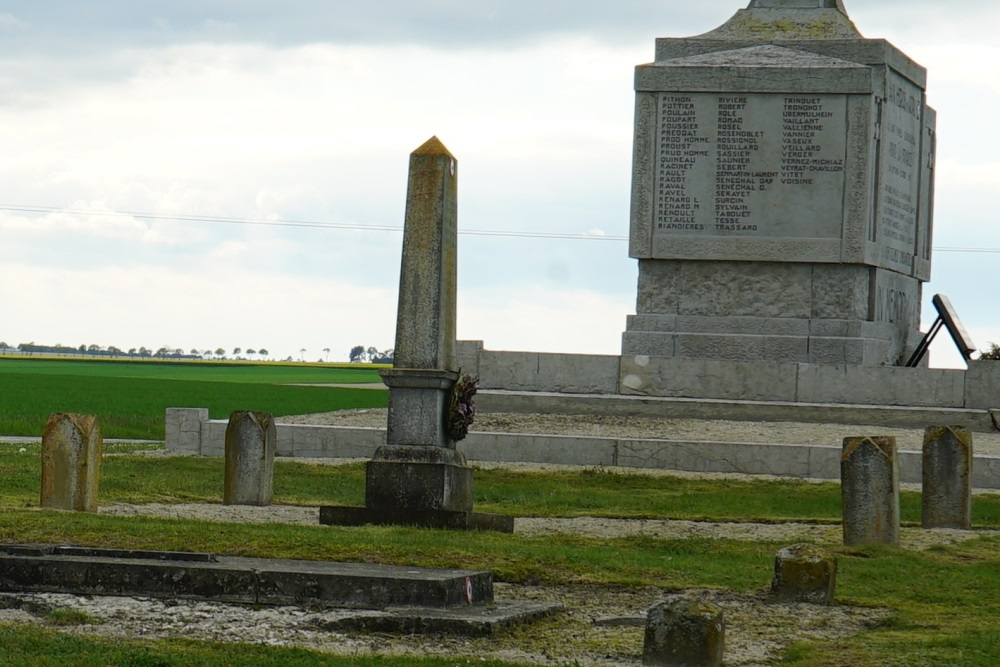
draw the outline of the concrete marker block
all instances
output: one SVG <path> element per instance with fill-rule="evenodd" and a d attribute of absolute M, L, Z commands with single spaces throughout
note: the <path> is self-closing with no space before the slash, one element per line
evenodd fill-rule
<path fill-rule="evenodd" d="M 973 433 L 967 428 L 956 426 L 930 426 L 925 429 L 922 454 L 922 527 L 927 528 L 950 528 L 967 529 L 971 528 L 972 496 L 971 491 L 973 452 Z"/>
<path fill-rule="evenodd" d="M 642 660 L 644 665 L 679 667 L 703 666 L 708 667 L 721 667 L 724 645 L 725 623 L 722 611 L 710 602 L 700 599 L 675 596 L 652 606 L 647 613 Z"/>
<path fill-rule="evenodd" d="M 42 436 L 41 451 L 41 483 L 40 506 L 44 508 L 78 511 L 96 512 L 101 458 L 103 441 L 97 416 L 67 413 L 53 413 L 49 418 Z"/>
<path fill-rule="evenodd" d="M 274 461 L 277 436 L 272 414 L 260 412 L 236 411 L 231 414 L 225 440 L 225 462 L 224 505 L 250 505 L 265 506 L 270 505 L 272 498 Z"/>
<path fill-rule="evenodd" d="M 848 546 L 880 544 L 898 545 L 900 532 L 898 459 L 895 438 L 886 436 L 869 437 L 849 437 L 844 439 L 841 457 L 841 473 L 844 544 Z"/>
<path fill-rule="evenodd" d="M 779 550 L 775 558 L 773 579 L 770 590 L 770 596 L 772 600 L 783 602 L 802 602 L 826 605 L 832 604 L 834 600 L 836 581 L 837 562 L 834 557 L 811 544 L 799 543 Z"/>

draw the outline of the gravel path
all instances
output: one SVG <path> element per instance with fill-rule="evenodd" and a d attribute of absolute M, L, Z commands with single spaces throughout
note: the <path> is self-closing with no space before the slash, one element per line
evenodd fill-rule
<path fill-rule="evenodd" d="M 794 422 L 764 422 L 721 420 L 675 419 L 590 415 L 479 413 L 472 427 L 473 431 L 530 433 L 627 438 L 646 438 L 721 442 L 842 446 L 843 438 L 870 435 L 895 436 L 899 450 L 921 451 L 923 441 L 923 429 L 876 427 L 868 425 L 818 424 Z M 380 427 L 386 425 L 386 409 L 364 409 L 276 418 L 278 423 Z M 1000 432 L 973 434 L 975 453 L 1000 455 Z"/>

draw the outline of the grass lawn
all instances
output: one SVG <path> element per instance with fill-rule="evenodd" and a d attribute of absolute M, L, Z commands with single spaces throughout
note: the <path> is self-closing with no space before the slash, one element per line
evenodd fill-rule
<path fill-rule="evenodd" d="M 259 410 L 279 416 L 350 408 L 385 407 L 388 393 L 376 390 L 294 385 L 287 383 L 352 383 L 380 381 L 376 369 L 313 364 L 290 365 L 245 363 L 122 361 L 0 359 L 0 435 L 40 436 L 50 413 L 57 412 L 95 414 L 99 417 L 104 437 L 163 440 L 165 411 L 169 407 L 208 407 L 211 418 L 226 418 L 233 410 Z"/>
<path fill-rule="evenodd" d="M 419 566 L 492 569 L 498 582 L 599 586 L 719 587 L 743 591 L 761 590 L 767 584 L 774 554 L 784 543 L 638 537 L 606 539 L 569 535 L 541 537 L 386 527 L 340 528 L 267 524 L 243 524 L 37 511 L 39 448 L 4 445 L 0 447 L 0 466 L 5 480 L 0 497 L 0 539 L 7 541 L 70 543 L 119 547 L 205 551 L 238 555 L 375 562 Z M 1000 537 L 984 536 L 965 543 L 918 552 L 899 549 L 839 547 L 838 600 L 851 605 L 889 607 L 896 613 L 887 624 L 845 639 L 793 646 L 782 664 L 804 666 L 1000 665 L 1000 595 Z M 700 518 L 709 520 L 834 522 L 840 512 L 838 485 L 787 481 L 742 482 L 610 474 L 602 472 L 529 474 L 498 470 L 477 471 L 477 509 L 526 516 L 569 516 L 584 513 L 623 517 Z M 462 660 L 352 662 L 290 649 L 247 647 L 223 650 L 212 645 L 179 641 L 124 645 L 45 634 L 40 642 L 35 634 L 4 627 L 1 640 L 17 661 L 0 664 L 77 664 L 59 657 L 72 652 L 84 657 L 79 664 L 220 665 L 224 664 L 383 665 L 410 664 L 443 665 L 465 664 Z M 106 457 L 102 465 L 101 502 L 221 502 L 222 460 L 195 457 L 163 458 L 124 455 Z M 363 486 L 361 466 L 320 466 L 281 461 L 275 467 L 275 502 L 305 504 L 362 503 Z M 978 528 L 1000 528 L 1000 496 L 976 496 L 973 517 Z M 919 495 L 903 493 L 904 521 L 919 520 Z"/>

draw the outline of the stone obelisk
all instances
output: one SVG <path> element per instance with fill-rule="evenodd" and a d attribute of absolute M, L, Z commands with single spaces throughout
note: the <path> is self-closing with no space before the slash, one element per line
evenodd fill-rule
<path fill-rule="evenodd" d="M 407 524 L 444 528 L 513 530 L 512 517 L 473 513 L 473 472 L 450 436 L 447 428 L 452 392 L 459 377 L 456 356 L 457 227 L 457 161 L 435 136 L 410 155 L 410 162 L 399 293 L 394 367 L 381 373 L 390 390 L 386 442 L 367 465 L 365 508 L 322 507 L 319 521 L 325 524 Z"/>

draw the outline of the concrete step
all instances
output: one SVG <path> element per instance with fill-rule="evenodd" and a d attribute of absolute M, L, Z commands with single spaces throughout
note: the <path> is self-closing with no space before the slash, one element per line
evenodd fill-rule
<path fill-rule="evenodd" d="M 493 412 L 639 416 L 660 418 L 753 421 L 779 421 L 814 423 L 831 423 L 908 428 L 921 428 L 933 424 L 946 424 L 964 426 L 978 432 L 997 431 L 997 416 L 992 410 L 910 406 L 754 401 L 660 397 L 613 394 L 577 394 L 496 390 L 480 390 L 476 396 L 477 407 L 484 412 Z"/>

